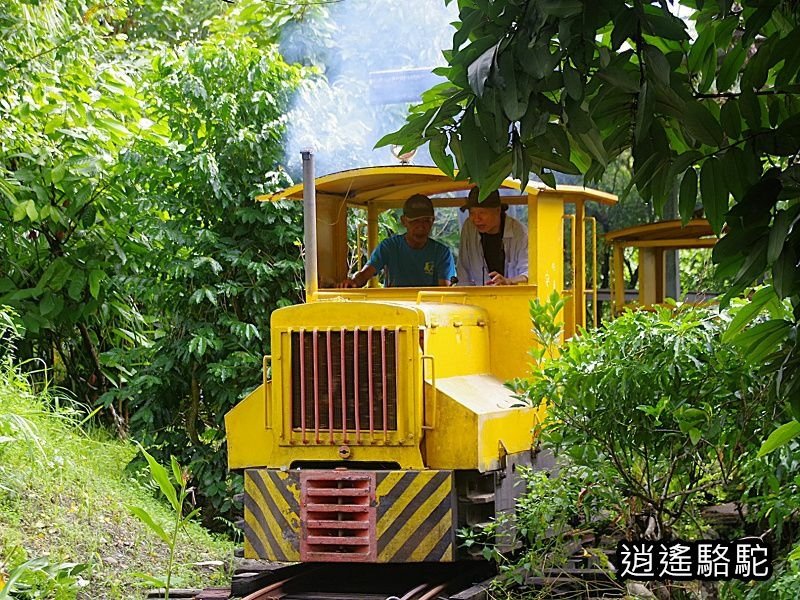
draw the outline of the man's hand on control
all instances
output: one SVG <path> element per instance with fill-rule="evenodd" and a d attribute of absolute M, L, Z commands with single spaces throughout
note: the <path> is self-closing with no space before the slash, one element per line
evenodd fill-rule
<path fill-rule="evenodd" d="M 512 278 L 508 278 L 494 271 L 489 274 L 489 278 L 484 285 L 510 285 L 525 284 L 528 280 L 527 275 L 521 275 Z"/>
<path fill-rule="evenodd" d="M 510 280 L 505 277 L 497 272 L 493 271 L 488 274 L 488 278 L 485 285 L 510 285 Z"/>

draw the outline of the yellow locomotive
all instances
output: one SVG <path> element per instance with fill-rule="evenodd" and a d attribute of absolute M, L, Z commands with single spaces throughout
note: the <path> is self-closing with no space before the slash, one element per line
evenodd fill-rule
<path fill-rule="evenodd" d="M 557 290 L 567 298 L 564 317 L 568 334 L 587 321 L 587 301 L 596 306 L 596 282 L 586 283 L 596 257 L 596 230 L 584 210 L 584 202 L 615 203 L 614 195 L 567 185 L 554 190 L 529 185 L 524 191 L 512 179 L 502 183 L 503 202 L 526 206 L 529 235 L 529 284 L 512 286 L 431 288 L 381 288 L 374 282 L 362 289 L 319 289 L 319 281 L 342 281 L 348 274 L 347 212 L 366 212 L 368 252 L 377 247 L 379 213 L 398 207 L 413 193 L 430 195 L 436 207 L 460 206 L 471 184 L 449 178 L 437 168 L 414 166 L 374 167 L 341 172 L 314 179 L 310 156 L 304 153 L 304 186 L 298 185 L 263 199 L 304 199 L 307 303 L 274 311 L 271 320 L 271 357 L 264 357 L 264 383 L 226 414 L 229 468 L 245 470 L 245 557 L 275 561 L 446 562 L 462 559 L 455 531 L 513 510 L 518 466 L 536 464 L 531 431 L 544 408 L 522 407 L 503 382 L 526 375 L 533 341 L 529 323 L 529 302 Z"/>

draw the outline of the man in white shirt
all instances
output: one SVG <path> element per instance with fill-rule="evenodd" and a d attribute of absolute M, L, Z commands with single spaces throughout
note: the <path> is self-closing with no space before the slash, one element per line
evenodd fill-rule
<path fill-rule="evenodd" d="M 506 214 L 507 206 L 502 204 L 499 193 L 495 190 L 482 202 L 478 202 L 479 189 L 475 187 L 470 190 L 466 204 L 461 207 L 462 211 L 469 210 L 469 219 L 464 223 L 461 233 L 457 271 L 458 285 L 510 285 L 528 282 L 528 237 L 526 228 L 520 222 Z"/>

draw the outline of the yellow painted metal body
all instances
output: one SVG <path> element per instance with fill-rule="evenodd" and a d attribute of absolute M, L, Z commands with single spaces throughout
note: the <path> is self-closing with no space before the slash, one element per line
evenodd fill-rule
<path fill-rule="evenodd" d="M 531 446 L 530 430 L 540 417 L 539 408 L 520 408 L 503 382 L 526 373 L 529 349 L 533 344 L 529 327 L 520 327 L 518 323 L 527 317 L 528 303 L 532 297 L 523 286 L 475 289 L 470 304 L 428 302 L 424 299 L 438 299 L 439 290 L 430 290 L 430 295 L 421 297 L 420 302 L 394 299 L 390 296 L 418 295 L 418 291 L 404 288 L 370 289 L 365 292 L 371 298 L 346 300 L 347 292 L 329 300 L 276 310 L 272 320 L 272 380 L 261 386 L 226 415 L 230 467 L 239 468 L 258 466 L 288 467 L 295 461 L 339 461 L 339 447 L 346 444 L 351 450 L 350 461 L 392 461 L 404 468 L 474 468 L 484 471 L 497 468 L 500 444 L 510 453 L 522 451 Z M 396 431 L 365 436 L 361 443 L 354 442 L 355 432 L 331 431 L 323 431 L 320 444 L 291 426 L 291 402 L 277 400 L 291 397 L 289 335 L 300 322 L 306 330 L 317 330 L 323 335 L 329 330 L 390 326 L 399 332 L 399 363 L 402 374 L 398 382 L 398 421 Z M 427 393 L 423 394 L 422 355 L 433 357 L 436 381 L 426 372 Z M 461 292 L 445 292 L 441 298 L 467 300 Z M 435 409 L 432 429 L 422 428 L 432 419 L 423 418 Z M 491 352 L 492 340 L 498 352 Z"/>
<path fill-rule="evenodd" d="M 366 559 L 380 562 L 456 559 L 447 537 L 454 535 L 456 502 L 452 479 L 461 471 L 488 473 L 505 469 L 505 457 L 531 450 L 532 431 L 544 415 L 544 406 L 523 407 L 503 383 L 528 374 L 532 339 L 529 303 L 556 290 L 566 297 L 565 317 L 568 335 L 586 322 L 586 278 L 573 274 L 571 289 L 565 289 L 565 263 L 583 272 L 586 257 L 574 258 L 592 244 L 586 240 L 582 208 L 585 201 L 615 202 L 615 196 L 572 186 L 551 190 L 530 186 L 521 192 L 516 181 L 505 181 L 503 187 L 518 190 L 503 202 L 527 205 L 529 233 L 529 283 L 515 286 L 428 288 L 380 288 L 374 278 L 367 288 L 355 290 L 329 289 L 347 276 L 346 209 L 367 211 L 367 241 L 370 252 L 378 243 L 377 217 L 382 211 L 398 207 L 414 192 L 431 195 L 435 206 L 461 206 L 468 182 L 451 180 L 436 168 L 407 166 L 362 169 L 321 177 L 316 182 L 320 290 L 311 295 L 306 304 L 275 310 L 271 320 L 271 375 L 256 389 L 226 415 L 229 467 L 246 470 L 246 556 L 279 560 L 299 560 L 299 546 L 314 535 L 303 532 L 300 474 L 315 465 L 391 465 L 376 470 L 374 544 Z M 382 363 L 368 367 L 393 395 L 390 399 L 375 397 L 376 423 L 359 421 L 358 401 L 344 398 L 362 388 L 347 384 L 362 357 Z M 565 216 L 571 203 L 579 225 L 571 230 L 572 256 L 568 261 L 564 252 Z M 264 199 L 301 199 L 302 185 Z M 363 353 L 364 340 L 378 340 L 384 354 Z M 351 414 L 345 411 L 348 402 L 357 402 Z M 393 377 L 391 387 L 386 382 L 387 372 Z M 335 407 L 341 392 L 342 409 Z"/>
<path fill-rule="evenodd" d="M 612 248 L 612 311 L 616 315 L 629 305 L 625 302 L 624 253 L 626 248 L 634 248 L 638 250 L 638 297 L 637 306 L 645 307 L 664 303 L 666 286 L 665 275 L 665 251 L 672 250 L 699 248 L 713 248 L 717 241 L 709 222 L 704 219 L 693 219 L 683 226 L 680 220 L 664 221 L 631 227 L 607 233 L 605 238 Z"/>

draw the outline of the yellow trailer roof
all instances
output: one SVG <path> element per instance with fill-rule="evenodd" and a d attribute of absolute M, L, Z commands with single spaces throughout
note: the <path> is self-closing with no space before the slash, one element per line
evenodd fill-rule
<path fill-rule="evenodd" d="M 688 248 L 713 246 L 717 241 L 709 222 L 705 219 L 696 219 L 689 221 L 684 227 L 679 219 L 634 226 L 610 232 L 604 235 L 607 242 L 624 246 L 641 247 L 664 246 Z"/>
<path fill-rule="evenodd" d="M 365 206 L 372 204 L 387 208 L 399 207 L 411 194 L 422 193 L 431 196 L 469 190 L 474 185 L 467 181 L 455 181 L 435 167 L 405 165 L 360 168 L 343 171 L 316 178 L 316 192 L 319 199 L 330 197 L 337 199 L 346 198 L 350 206 Z M 525 190 L 527 194 L 554 195 L 566 202 L 574 202 L 578 200 L 591 200 L 606 204 L 613 204 L 618 201 L 615 195 L 579 186 L 560 185 L 557 189 L 550 189 L 539 183 L 529 183 Z M 290 200 L 303 200 L 303 184 L 298 184 L 275 193 L 257 196 L 256 200 L 269 201 L 285 199 Z M 463 202 L 463 197 L 437 198 L 433 197 L 435 206 L 460 206 Z M 526 196 L 518 194 L 510 196 L 503 195 L 503 201 L 509 204 L 527 204 Z M 520 192 L 520 182 L 507 178 L 500 188 Z"/>

